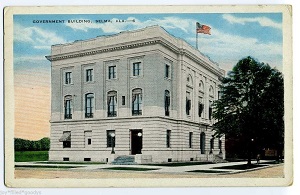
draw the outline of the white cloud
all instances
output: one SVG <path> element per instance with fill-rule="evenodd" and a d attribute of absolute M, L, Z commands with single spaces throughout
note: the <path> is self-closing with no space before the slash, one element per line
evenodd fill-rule
<path fill-rule="evenodd" d="M 266 43 L 260 42 L 258 39 L 254 38 L 228 34 L 212 26 L 212 35 L 207 35 L 199 34 L 198 42 L 199 50 L 204 53 L 211 57 L 212 59 L 220 64 L 221 68 L 225 69 L 226 71 L 231 70 L 234 65 L 242 58 L 247 56 L 251 56 L 258 59 L 261 62 L 269 63 L 271 67 L 277 67 L 280 71 L 282 68 L 282 43 L 276 43 L 272 42 Z M 195 45 L 195 37 L 191 37 L 187 39 Z"/>
<path fill-rule="evenodd" d="M 244 25 L 247 23 L 252 23 L 256 22 L 260 24 L 261 26 L 266 27 L 270 27 L 278 29 L 281 29 L 283 24 L 275 22 L 272 20 L 266 17 L 253 17 L 249 18 L 244 17 L 240 18 L 241 17 L 236 17 L 230 14 L 223 14 L 223 19 L 224 19 L 233 24 L 234 23 L 236 23 Z"/>
<path fill-rule="evenodd" d="M 25 27 L 15 22 L 14 27 L 14 41 L 22 42 L 26 42 L 31 44 L 34 45 L 35 50 L 36 49 L 48 49 L 52 48 L 50 46 L 54 44 L 63 43 L 67 41 L 63 39 L 63 38 L 59 36 L 54 32 L 37 27 Z"/>
<path fill-rule="evenodd" d="M 66 23 L 66 27 L 67 26 L 75 30 L 81 30 L 86 32 L 90 29 L 100 29 L 105 33 L 118 33 L 125 30 L 127 26 L 130 26 L 130 29 L 136 29 L 143 28 L 147 26 L 155 25 L 159 25 L 165 28 L 166 29 L 174 29 L 176 28 L 181 30 L 186 33 L 187 33 L 189 29 L 193 28 L 194 29 L 195 28 L 191 26 L 197 21 L 190 19 L 186 19 L 182 20 L 181 18 L 177 17 L 165 17 L 161 19 L 153 18 L 150 19 L 142 22 L 134 17 L 130 17 L 126 19 L 129 20 L 135 20 L 135 22 L 123 22 L 119 23 L 115 22 L 118 18 L 112 18 L 113 24 L 109 22 L 103 23 Z"/>
<path fill-rule="evenodd" d="M 14 63 L 23 62 L 40 61 L 44 61 L 48 62 L 47 61 L 44 55 L 38 55 L 34 56 L 28 55 L 24 55 L 20 56 L 14 56 Z"/>

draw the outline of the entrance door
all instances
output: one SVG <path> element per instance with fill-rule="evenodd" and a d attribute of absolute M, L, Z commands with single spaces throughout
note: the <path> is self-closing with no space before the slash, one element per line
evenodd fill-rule
<path fill-rule="evenodd" d="M 142 130 L 131 130 L 131 154 L 133 155 L 137 154 L 141 154 L 142 146 Z"/>

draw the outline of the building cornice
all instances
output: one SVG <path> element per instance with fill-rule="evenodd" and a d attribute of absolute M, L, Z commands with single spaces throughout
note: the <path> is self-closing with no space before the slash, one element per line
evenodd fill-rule
<path fill-rule="evenodd" d="M 220 77 L 223 77 L 224 75 L 223 71 L 219 68 L 213 66 L 216 66 L 213 62 L 207 59 L 202 59 L 205 57 L 200 54 L 201 53 L 198 54 L 202 56 L 198 56 L 193 53 L 187 49 L 181 48 L 163 38 L 164 37 L 152 37 L 154 38 L 147 39 L 143 39 L 138 41 L 132 42 L 122 43 L 114 45 L 95 48 L 73 52 L 46 56 L 47 59 L 52 62 L 53 61 L 57 61 L 67 59 L 87 56 L 99 54 L 104 53 L 124 50 L 142 47 L 152 45 L 159 44 L 177 54 L 185 56 L 196 62 L 198 64 L 200 64 L 205 68 L 214 73 Z"/>

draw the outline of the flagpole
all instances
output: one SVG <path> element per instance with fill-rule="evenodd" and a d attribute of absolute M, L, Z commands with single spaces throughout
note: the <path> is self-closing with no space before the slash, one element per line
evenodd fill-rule
<path fill-rule="evenodd" d="M 196 49 L 198 49 L 198 37 L 197 26 L 197 22 L 196 24 Z"/>

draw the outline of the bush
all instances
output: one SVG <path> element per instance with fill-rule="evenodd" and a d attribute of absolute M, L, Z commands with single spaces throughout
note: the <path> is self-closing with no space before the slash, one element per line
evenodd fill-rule
<path fill-rule="evenodd" d="M 36 141 L 27 140 L 19 138 L 15 138 L 14 143 L 14 147 L 15 151 L 48 151 L 50 148 L 50 139 L 46 137 L 40 140 Z"/>

